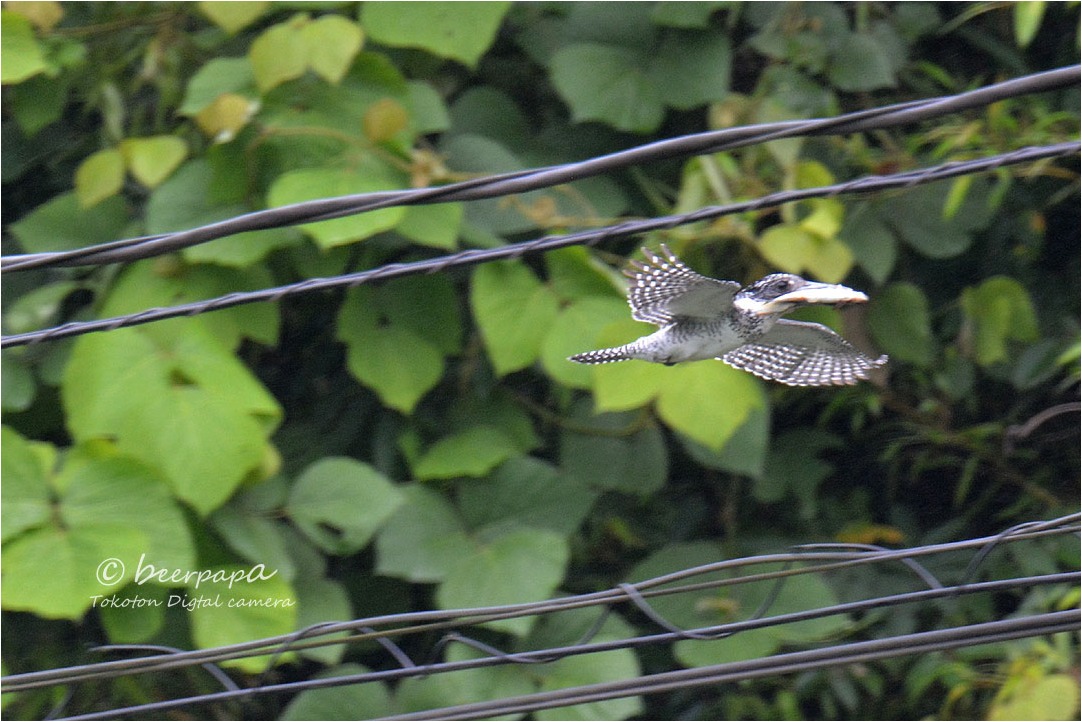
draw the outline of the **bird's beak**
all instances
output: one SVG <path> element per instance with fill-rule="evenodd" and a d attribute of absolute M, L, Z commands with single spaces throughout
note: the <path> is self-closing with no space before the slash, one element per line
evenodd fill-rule
<path fill-rule="evenodd" d="M 768 313 L 780 312 L 799 305 L 817 304 L 830 305 L 842 305 L 852 303 L 860 303 L 868 301 L 868 297 L 863 293 L 841 285 L 810 282 L 800 288 L 772 300 L 765 305 L 763 312 Z"/>

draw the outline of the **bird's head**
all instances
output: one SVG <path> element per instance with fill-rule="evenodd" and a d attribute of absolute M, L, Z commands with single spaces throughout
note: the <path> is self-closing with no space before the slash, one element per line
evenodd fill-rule
<path fill-rule="evenodd" d="M 799 306 L 815 304 L 837 305 L 865 302 L 869 299 L 865 294 L 841 285 L 812 282 L 792 274 L 779 273 L 768 275 L 743 289 L 735 296 L 734 303 L 737 307 L 760 316 L 765 316 L 781 314 Z"/>

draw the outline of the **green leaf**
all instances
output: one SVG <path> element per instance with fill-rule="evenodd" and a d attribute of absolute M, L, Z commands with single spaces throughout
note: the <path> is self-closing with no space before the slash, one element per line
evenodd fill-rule
<path fill-rule="evenodd" d="M 492 395 L 467 397 L 457 400 L 450 411 L 449 428 L 463 428 L 488 425 L 497 428 L 513 442 L 520 453 L 525 454 L 538 447 L 542 443 L 535 432 L 533 422 L 518 399 L 506 389 L 494 388 Z"/>
<path fill-rule="evenodd" d="M 155 137 L 126 139 L 121 142 L 120 149 L 133 176 L 145 186 L 149 188 L 156 188 L 177 169 L 187 155 L 188 149 L 184 141 L 174 136 L 157 136 Z"/>
<path fill-rule="evenodd" d="M 295 585 L 298 604 L 297 628 L 304 629 L 319 624 L 330 622 L 344 622 L 354 618 L 348 594 L 343 585 L 333 580 L 322 578 L 305 578 L 299 584 Z M 338 664 L 346 652 L 346 644 L 298 650 L 306 658 L 316 660 L 323 664 Z M 345 638 L 349 634 L 344 632 L 340 634 L 325 636 L 324 639 Z"/>
<path fill-rule="evenodd" d="M 455 609 L 492 606 L 541 601 L 550 597 L 564 577 L 570 554 L 568 542 L 564 536 L 545 529 L 527 528 L 509 530 L 493 538 L 473 540 L 477 548 L 451 568 L 435 596 L 441 609 Z M 486 626 L 520 635 L 524 635 L 535 620 L 527 617 L 490 621 Z"/>
<path fill-rule="evenodd" d="M 1004 689 L 993 703 L 988 715 L 988 720 L 1023 720 L 1072 719 L 1078 715 L 1079 705 L 1079 682 L 1069 674 L 1050 674 L 1046 676 L 1034 675 L 1028 679 L 1015 683 L 1011 694 L 1004 694 L 1007 688 L 1006 683 Z"/>
<path fill-rule="evenodd" d="M 44 54 L 35 36 L 29 20 L 22 15 L 8 10 L 2 10 L 0 14 L 0 80 L 5 85 L 18 83 L 48 69 Z"/>
<path fill-rule="evenodd" d="M 0 486 L 0 535 L 5 543 L 26 530 L 42 525 L 50 519 L 51 512 L 50 493 L 46 478 L 47 469 L 43 468 L 42 461 L 34 452 L 29 442 L 9 427 L 5 426 L 0 431 L 4 453 L 0 457 L 3 482 Z"/>
<path fill-rule="evenodd" d="M 652 401 L 657 395 L 666 381 L 665 368 L 659 365 L 638 361 L 622 362 L 592 366 L 594 398 L 596 411 L 620 411 L 638 408 Z M 580 350 L 617 346 L 652 332 L 653 327 L 630 319 L 625 319 L 610 324 L 603 329 L 592 346 L 588 345 Z"/>
<path fill-rule="evenodd" d="M 761 385 L 750 375 L 735 369 L 719 361 L 701 361 L 665 368 L 665 377 L 657 398 L 657 412 L 667 425 L 712 449 L 720 450 L 741 425 L 745 423 L 752 409 L 762 407 L 766 404 Z"/>
<path fill-rule="evenodd" d="M 451 124 L 447 108 L 441 95 L 430 82 L 418 81 L 410 81 L 408 85 L 408 103 L 413 129 L 420 134 L 441 133 L 448 130 Z"/>
<path fill-rule="evenodd" d="M 955 216 L 964 201 L 973 180 L 973 176 L 962 176 L 952 181 L 948 195 L 944 205 L 943 214 L 944 219 L 949 221 Z"/>
<path fill-rule="evenodd" d="M 452 250 L 456 248 L 460 228 L 464 214 L 463 205 L 458 203 L 444 203 L 435 205 L 409 206 L 402 220 L 395 228 L 397 232 L 425 246 L 446 250 Z"/>
<path fill-rule="evenodd" d="M 459 491 L 459 500 L 463 517 L 473 529 L 507 521 L 517 526 L 529 526 L 549 529 L 566 536 L 575 532 L 588 514 L 598 494 L 544 461 L 526 456 L 518 456 L 505 461 L 485 483 L 463 485 Z"/>
<path fill-rule="evenodd" d="M 663 486 L 668 474 L 668 457 L 665 442 L 659 429 L 652 423 L 642 424 L 640 415 L 633 413 L 607 414 L 591 416 L 580 403 L 570 417 L 574 423 L 561 434 L 560 465 L 569 477 L 589 488 L 611 489 L 648 497 Z"/>
<path fill-rule="evenodd" d="M 47 75 L 37 75 L 11 88 L 9 92 L 12 99 L 12 112 L 18 125 L 27 136 L 33 136 L 49 125 L 60 119 L 67 104 L 71 83 L 61 78 L 52 78 Z"/>
<path fill-rule="evenodd" d="M 851 208 L 847 214 L 842 228 L 839 233 L 841 238 L 852 251 L 855 261 L 878 283 L 883 283 L 893 271 L 897 256 L 897 240 L 886 225 L 873 210 L 871 204 L 861 203 Z"/>
<path fill-rule="evenodd" d="M 140 330 L 122 329 L 106 335 L 88 335 L 77 340 L 62 382 L 62 398 L 67 411 L 69 428 L 76 439 L 115 438 L 120 449 L 164 471 L 176 494 L 203 514 L 221 505 L 246 475 L 261 462 L 272 425 L 262 426 L 256 414 L 269 421 L 268 410 L 275 416 L 281 412 L 236 358 L 190 320 L 183 334 L 156 342 Z"/>
<path fill-rule="evenodd" d="M 586 297 L 564 308 L 556 318 L 542 344 L 541 355 L 542 364 L 549 376 L 565 386 L 576 388 L 590 388 L 593 382 L 593 374 L 590 366 L 569 361 L 568 357 L 583 350 L 584 343 L 598 336 L 603 328 L 616 321 L 626 318 L 628 312 L 626 303 L 614 297 Z"/>
<path fill-rule="evenodd" d="M 447 165 L 462 173 L 498 173 L 518 171 L 526 168 L 527 164 L 502 144 L 492 139 L 469 133 L 459 133 L 442 143 L 440 149 L 445 156 Z M 548 197 L 542 190 L 516 195 L 514 204 L 509 204 L 506 199 L 490 199 L 471 202 L 465 208 L 465 229 L 471 223 L 497 235 L 505 235 L 524 232 L 537 228 L 537 223 L 521 210 Z"/>
<path fill-rule="evenodd" d="M 352 374 L 364 384 L 375 391 L 385 405 L 409 414 L 423 396 L 437 384 L 443 373 L 443 353 L 434 344 L 401 323 L 381 323 L 378 310 L 375 306 L 375 292 L 368 288 L 359 288 L 351 290 L 338 315 L 336 337 L 347 345 L 347 364 Z"/>
<path fill-rule="evenodd" d="M 619 300 L 623 304 L 624 286 L 617 273 L 599 261 L 582 246 L 574 246 L 545 253 L 546 266 L 553 291 L 564 301 L 574 301 L 587 297 L 599 297 Z"/>
<path fill-rule="evenodd" d="M 550 290 L 541 283 L 529 268 L 519 261 L 502 261 L 484 264 L 474 272 L 471 289 L 471 305 L 489 355 L 498 376 L 502 376 L 529 366 L 537 359 L 542 342 L 558 313 L 557 300 Z"/>
<path fill-rule="evenodd" d="M 930 309 L 927 298 L 917 286 L 905 282 L 890 285 L 875 296 L 869 306 L 867 319 L 869 329 L 879 347 L 892 357 L 926 367 L 932 364 L 936 349 L 931 327 Z"/>
<path fill-rule="evenodd" d="M 454 509 L 442 495 L 419 484 L 410 484 L 399 487 L 406 500 L 380 530 L 376 543 L 377 560 L 376 572 L 382 575 L 399 577 L 414 582 L 434 582 L 442 580 L 454 566 L 473 553 L 472 546 Z"/>
<path fill-rule="evenodd" d="M 891 61 L 883 45 L 872 36 L 858 33 L 848 33 L 832 55 L 828 72 L 828 77 L 831 83 L 840 90 L 848 92 L 863 92 L 896 86 L 896 82 Z"/>
<path fill-rule="evenodd" d="M 1036 313 L 1031 299 L 1025 288 L 1016 280 L 1003 276 L 993 276 L 978 286 L 964 289 L 961 300 L 968 330 L 972 337 L 973 350 L 978 364 L 985 366 L 1007 359 L 1007 344 L 1008 340 L 1033 341 L 1038 338 L 1038 331 Z"/>
<path fill-rule="evenodd" d="M 319 689 L 310 689 L 302 692 L 293 698 L 279 718 L 283 720 L 354 720 L 360 718 L 375 719 L 393 715 L 397 710 L 385 685 L 377 681 L 363 684 L 347 684 Z M 338 666 L 315 675 L 314 679 L 321 679 L 368 674 L 371 670 L 360 665 L 351 663 Z"/>
<path fill-rule="evenodd" d="M 493 42 L 504 15 L 511 6 L 510 2 L 459 2 L 452 6 L 435 3 L 382 2 L 363 5 L 361 11 L 361 24 L 376 42 L 395 47 L 417 47 L 438 56 L 457 60 L 472 68 Z"/>
<path fill-rule="evenodd" d="M 804 644 L 838 635 L 850 627 L 851 623 L 846 616 L 833 616 L 759 629 L 744 631 L 724 640 L 704 641 L 686 640 L 678 642 L 674 648 L 677 658 L 684 664 L 690 666 L 705 666 L 765 657 L 777 651 L 785 644 Z M 804 574 L 787 578 L 779 587 L 774 581 L 730 586 L 714 602 L 714 607 L 731 611 L 732 617 L 712 623 L 749 619 L 761 606 L 764 600 L 777 589 L 776 597 L 768 607 L 765 617 L 806 611 L 813 608 L 824 608 L 837 604 L 837 597 L 825 581 L 817 576 Z M 758 565 L 744 568 L 740 570 L 741 575 L 780 570 L 778 565 Z M 708 600 L 701 600 L 703 607 L 710 609 Z"/>
<path fill-rule="evenodd" d="M 627 648 L 561 659 L 554 662 L 532 666 L 529 670 L 533 678 L 540 681 L 541 690 L 552 691 L 585 685 L 624 681 L 636 678 L 642 673 L 635 653 Z M 573 609 L 544 616 L 521 645 L 527 649 L 539 649 L 577 645 L 586 637 L 595 642 L 614 642 L 635 637 L 637 632 L 618 615 L 607 615 L 598 629 L 598 611 L 590 609 Z M 569 706 L 534 712 L 536 719 L 553 720 L 615 720 L 626 719 L 642 714 L 641 698 L 631 697 Z M 569 664 L 575 658 L 577 663 Z"/>
<path fill-rule="evenodd" d="M 1040 1 L 1016 3 L 1012 6 L 1014 17 L 1014 32 L 1016 41 L 1019 47 L 1026 48 L 1031 44 L 1039 29 L 1044 16 L 1047 4 Z"/>
<path fill-rule="evenodd" d="M 463 331 L 456 291 L 446 274 L 422 276 L 418 275 L 393 280 L 381 285 L 374 293 L 376 306 L 389 321 L 407 328 L 437 347 L 445 354 L 452 355 L 461 352 Z"/>
<path fill-rule="evenodd" d="M 957 207 L 952 217 L 947 219 L 944 210 L 944 200 L 950 196 L 950 186 L 944 181 L 919 186 L 889 200 L 881 206 L 880 218 L 896 232 L 902 239 L 916 250 L 929 258 L 942 259 L 958 256 L 971 246 L 974 232 L 986 226 L 992 216 L 988 203 L 991 186 L 986 179 L 975 179 L 961 204 Z"/>
<path fill-rule="evenodd" d="M 85 159 L 78 167 L 75 174 L 75 193 L 81 207 L 88 208 L 118 193 L 122 188 L 125 174 L 124 159 L 121 153 L 115 149 L 105 149 L 94 153 Z"/>
<path fill-rule="evenodd" d="M 166 483 L 154 469 L 132 459 L 83 449 L 70 451 L 66 463 L 56 479 L 57 488 L 62 488 L 59 513 L 63 528 L 87 528 L 102 524 L 117 525 L 138 530 L 146 539 L 139 555 L 145 554 L 147 563 L 174 568 L 189 569 L 195 560 L 195 550 L 185 517 L 173 498 Z M 137 559 L 123 559 L 130 566 Z M 82 572 L 90 575 L 93 568 Z"/>
<path fill-rule="evenodd" d="M 770 420 L 769 407 L 752 407 L 746 422 L 737 429 L 718 453 L 685 436 L 680 438 L 689 453 L 696 461 L 706 467 L 755 478 L 761 478 L 764 472 L 764 465 L 770 438 Z"/>
<path fill-rule="evenodd" d="M 26 365 L 9 352 L 5 352 L 0 358 L 0 383 L 2 387 L 0 391 L 0 402 L 4 411 L 24 411 L 32 405 L 37 392 L 37 385 L 32 372 Z"/>
<path fill-rule="evenodd" d="M 110 604 L 101 606 L 99 614 L 110 641 L 115 644 L 138 644 L 147 642 L 160 632 L 165 621 L 165 611 L 168 601 L 169 591 L 163 587 L 129 584 L 110 598 Z"/>
<path fill-rule="evenodd" d="M 245 271 L 208 265 L 176 267 L 173 263 L 162 263 L 159 259 L 133 263 L 120 274 L 100 311 L 100 316 L 109 317 L 133 313 L 152 307 L 183 303 L 223 295 L 227 293 L 265 288 L 273 282 L 267 270 L 257 267 Z M 268 345 L 277 344 L 279 317 L 276 309 L 262 304 L 249 304 L 201 316 L 197 325 L 204 327 L 228 348 L 235 349 L 244 337 Z M 169 320 L 143 327 L 146 333 L 167 343 L 170 337 L 184 333 L 183 329 L 192 324 L 187 320 Z"/>
<path fill-rule="evenodd" d="M 363 32 L 357 24 L 339 15 L 331 15 L 323 16 L 305 25 L 301 31 L 301 36 L 307 47 L 307 62 L 314 72 L 332 84 L 338 84 L 349 69 L 352 62 L 361 48 L 363 41 Z"/>
<path fill-rule="evenodd" d="M 343 457 L 325 457 L 307 468 L 293 484 L 285 510 L 299 529 L 318 546 L 333 554 L 348 554 L 363 548 L 379 528 L 403 502 L 403 496 L 388 479 L 367 464 Z"/>
<path fill-rule="evenodd" d="M 638 677 L 642 673 L 635 653 L 628 649 L 616 649 L 587 655 L 569 656 L 543 666 L 534 672 L 542 677 L 541 692 L 553 692 L 582 685 L 628 682 Z M 631 696 L 591 702 L 537 711 L 534 715 L 535 719 L 544 721 L 595 720 L 618 720 L 629 719 L 642 714 L 644 707 L 641 697 Z M 600 636 L 592 641 L 609 641 Z"/>
<path fill-rule="evenodd" d="M 245 512 L 234 500 L 215 511 L 207 520 L 231 549 L 246 559 L 255 563 L 265 563 L 270 567 L 275 569 L 288 581 L 293 581 L 298 576 L 290 553 L 287 523 L 269 517 L 270 513 L 265 516 Z"/>
<path fill-rule="evenodd" d="M 801 273 L 807 270 L 814 277 L 827 283 L 836 283 L 847 275 L 853 264 L 853 254 L 845 244 L 833 237 L 821 237 L 800 226 L 779 223 L 762 234 L 758 247 L 765 259 L 778 268 L 789 273 Z"/>
<path fill-rule="evenodd" d="M 251 210 L 240 203 L 218 203 L 210 196 L 216 180 L 213 169 L 207 159 L 199 158 L 185 164 L 153 191 L 147 204 L 146 215 L 147 230 L 152 233 L 166 233 L 186 230 L 243 214 Z M 185 260 L 195 263 L 211 263 L 233 267 L 246 268 L 258 262 L 276 248 L 295 245 L 304 240 L 294 229 L 265 229 L 240 233 L 183 249 L 182 254 Z"/>
<path fill-rule="evenodd" d="M 253 23 L 265 13 L 271 3 L 265 2 L 229 2 L 205 1 L 198 3 L 199 10 L 217 25 L 231 35 Z"/>
<path fill-rule="evenodd" d="M 379 191 L 401 189 L 404 183 L 400 174 L 378 160 L 366 155 L 366 159 L 350 169 L 321 168 L 290 171 L 274 180 L 268 192 L 267 201 L 271 208 L 314 200 Z M 404 207 L 395 207 L 376 210 L 352 216 L 314 223 L 301 224 L 300 228 L 324 249 L 355 242 L 395 227 L 407 215 Z"/>
<path fill-rule="evenodd" d="M 302 76 L 308 67 L 308 48 L 301 31 L 308 22 L 307 15 L 297 15 L 289 21 L 271 26 L 261 33 L 251 44 L 248 55 L 257 86 L 263 94 L 285 82 Z"/>
<path fill-rule="evenodd" d="M 69 250 L 115 240 L 120 237 L 130 218 L 125 200 L 116 196 L 104 200 L 89 208 L 82 208 L 75 193 L 62 193 L 35 208 L 31 213 L 12 225 L 11 230 L 27 252 L 34 253 Z"/>
<path fill-rule="evenodd" d="M 462 476 L 477 477 L 485 475 L 497 466 L 518 453 L 516 445 L 501 431 L 490 426 L 477 426 L 442 438 L 428 449 L 413 465 L 413 475 L 420 480 L 452 478 Z"/>
<path fill-rule="evenodd" d="M 806 268 L 815 251 L 815 238 L 811 233 L 797 226 L 786 224 L 778 224 L 767 229 L 760 237 L 758 247 L 760 252 L 769 263 L 783 271 L 791 273 L 800 273 Z"/>
<path fill-rule="evenodd" d="M 664 116 L 664 109 L 658 88 L 644 69 L 647 60 L 635 52 L 625 48 L 587 43 L 566 46 L 555 53 L 550 62 L 551 82 L 570 106 L 573 120 L 579 122 L 594 120 L 604 122 L 620 130 L 647 133 L 656 129 Z"/>
<path fill-rule="evenodd" d="M 182 592 L 169 597 L 188 608 L 193 640 L 199 648 L 206 649 L 291 633 L 297 629 L 297 601 L 292 587 L 274 570 L 223 565 L 212 570 L 221 573 L 228 581 L 205 581 L 190 585 Z M 266 655 L 230 660 L 222 663 L 250 673 L 265 671 L 272 660 L 283 661 L 281 656 Z M 246 577 L 239 580 L 238 574 L 242 574 Z"/>
<path fill-rule="evenodd" d="M 201 66 L 188 82 L 184 99 L 177 112 L 184 115 L 193 115 L 209 106 L 223 94 L 245 94 L 254 95 L 254 80 L 251 63 L 247 58 L 213 58 Z M 251 6 L 261 3 L 236 3 Z"/>
<path fill-rule="evenodd" d="M 665 35 L 653 56 L 650 71 L 652 81 L 666 106 L 686 110 L 724 99 L 729 92 L 732 58 L 731 44 L 727 35 L 719 32 L 699 32 L 671 31 Z"/>
<path fill-rule="evenodd" d="M 396 701 L 403 712 L 423 711 L 454 705 L 474 703 L 519 696 L 535 692 L 536 688 L 532 675 L 536 670 L 536 665 L 531 665 L 527 671 L 520 665 L 504 665 L 496 667 L 483 667 L 454 671 L 422 677 L 415 676 L 403 679 L 396 690 Z M 452 662 L 476 659 L 486 655 L 482 652 L 459 644 L 448 647 L 445 661 Z M 507 716 L 494 719 L 508 719 Z"/>
<path fill-rule="evenodd" d="M 121 524 L 94 524 L 65 529 L 50 525 L 31 530 L 3 546 L 0 567 L 4 589 L 2 603 L 4 610 L 27 611 L 48 619 L 79 619 L 87 609 L 117 591 L 113 585 L 100 583 L 95 572 L 105 560 L 115 559 L 135 561 L 146 548 L 146 537 L 140 530 Z M 125 572 L 113 583 L 121 584 L 129 580 L 134 572 L 134 563 L 123 565 Z"/>

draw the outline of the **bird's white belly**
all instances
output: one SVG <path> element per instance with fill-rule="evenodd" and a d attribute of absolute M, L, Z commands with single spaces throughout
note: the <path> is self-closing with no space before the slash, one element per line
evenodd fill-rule
<path fill-rule="evenodd" d="M 673 364 L 683 362 L 718 358 L 746 342 L 725 325 L 718 324 L 707 332 L 669 326 L 641 339 L 633 357 L 657 363 Z"/>

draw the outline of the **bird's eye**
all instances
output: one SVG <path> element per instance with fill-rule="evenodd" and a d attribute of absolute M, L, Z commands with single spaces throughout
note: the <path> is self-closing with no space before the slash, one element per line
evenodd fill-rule
<path fill-rule="evenodd" d="M 788 279 L 778 279 L 774 284 L 774 288 L 778 291 L 783 292 L 789 290 L 791 284 Z"/>

